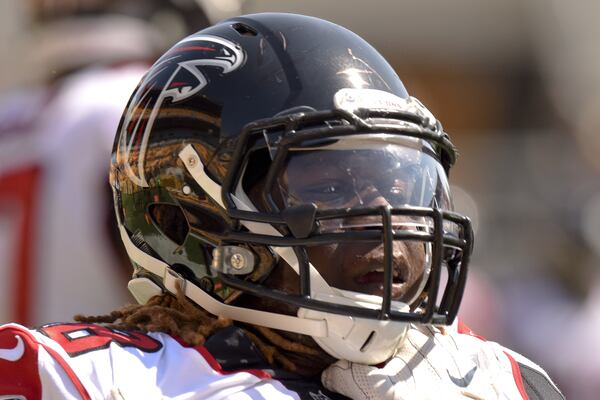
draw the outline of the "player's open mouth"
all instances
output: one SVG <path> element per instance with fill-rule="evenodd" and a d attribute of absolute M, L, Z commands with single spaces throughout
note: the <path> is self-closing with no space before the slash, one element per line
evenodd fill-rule
<path fill-rule="evenodd" d="M 384 268 L 382 267 L 374 270 L 370 271 L 363 275 L 356 278 L 355 279 L 356 282 L 361 284 L 376 283 L 383 283 L 384 279 Z M 404 279 L 401 276 L 400 272 L 396 268 L 393 271 L 393 280 L 392 278 L 393 283 L 404 283 Z"/>
<path fill-rule="evenodd" d="M 384 267 L 379 267 L 353 279 L 356 283 L 365 287 L 365 292 L 376 295 L 383 295 L 384 279 Z M 404 285 L 406 281 L 403 277 L 400 270 L 398 268 L 394 268 L 392 282 L 392 298 L 399 298 L 405 293 Z"/>

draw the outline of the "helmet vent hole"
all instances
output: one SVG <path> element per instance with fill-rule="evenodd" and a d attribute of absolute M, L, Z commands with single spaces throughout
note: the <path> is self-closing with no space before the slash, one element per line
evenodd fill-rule
<path fill-rule="evenodd" d="M 183 245 L 189 231 L 189 226 L 186 218 L 183 212 L 179 206 L 171 204 L 155 203 L 150 205 L 148 210 L 152 221 L 157 228 L 168 238 L 179 246 Z"/>
<path fill-rule="evenodd" d="M 365 352 L 367 350 L 368 346 L 372 341 L 376 334 L 375 331 L 372 331 L 367 338 L 365 342 L 360 349 L 361 352 Z"/>
<path fill-rule="evenodd" d="M 257 36 L 257 33 L 254 29 L 247 25 L 242 23 L 237 23 L 232 25 L 233 29 L 237 31 L 240 35 L 245 36 Z"/>

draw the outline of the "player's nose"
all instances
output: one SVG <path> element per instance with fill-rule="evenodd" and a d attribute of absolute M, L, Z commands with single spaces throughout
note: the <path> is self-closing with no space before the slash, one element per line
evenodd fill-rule
<path fill-rule="evenodd" d="M 393 207 L 393 205 L 382 193 L 377 187 L 371 184 L 368 184 L 363 186 L 359 194 L 362 203 L 360 205 L 363 207 L 377 207 L 384 206 Z M 400 215 L 394 215 L 392 218 L 392 225 L 394 230 L 410 230 L 414 229 L 414 218 Z M 379 227 L 382 226 L 381 216 L 377 215 L 378 216 L 373 216 L 353 217 L 353 224 L 375 227 Z"/>
<path fill-rule="evenodd" d="M 367 207 L 391 206 L 391 204 L 385 197 L 378 189 L 375 185 L 371 184 L 365 184 L 361 189 L 359 193 L 359 197 L 361 198 L 363 204 L 361 205 Z"/>
<path fill-rule="evenodd" d="M 373 184 L 362 184 L 360 190 L 356 190 L 356 194 L 353 203 L 349 206 L 353 207 L 370 208 L 384 206 L 389 206 L 391 205 Z M 355 229 L 360 230 L 369 228 L 378 229 L 382 226 L 381 216 L 377 215 L 370 215 L 366 216 L 356 216 L 345 219 L 345 225 L 351 226 Z"/>

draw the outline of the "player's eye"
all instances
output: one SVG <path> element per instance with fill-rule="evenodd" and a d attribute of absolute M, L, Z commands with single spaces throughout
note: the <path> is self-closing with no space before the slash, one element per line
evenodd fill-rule
<path fill-rule="evenodd" d="M 328 181 L 326 182 L 318 183 L 308 186 L 303 190 L 305 197 L 313 202 L 331 206 L 332 205 L 343 204 L 351 200 L 353 196 L 352 186 L 342 181 Z"/>
<path fill-rule="evenodd" d="M 306 192 L 318 198 L 324 198 L 322 199 L 332 198 L 340 195 L 343 191 L 343 187 L 340 183 L 332 182 L 324 182 L 326 183 L 312 185 L 306 188 Z"/>

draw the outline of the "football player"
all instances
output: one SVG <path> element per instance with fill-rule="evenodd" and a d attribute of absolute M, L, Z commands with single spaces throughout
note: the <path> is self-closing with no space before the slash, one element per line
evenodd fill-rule
<path fill-rule="evenodd" d="M 182 40 L 163 55 L 143 77 L 124 111 L 113 147 L 110 175 L 120 235 L 135 270 L 128 286 L 138 303 L 101 316 L 77 316 L 77 323 L 48 325 L 32 331 L 15 324 L 0 328 L 0 395 L 33 398 L 355 399 L 562 399 L 563 395 L 540 367 L 518 354 L 478 336 L 455 318 L 463 295 L 473 240 L 469 218 L 453 212 L 447 176 L 457 156 L 454 147 L 438 121 L 419 101 L 409 95 L 400 79 L 381 55 L 360 37 L 337 25 L 313 17 L 271 13 L 230 18 Z"/>

